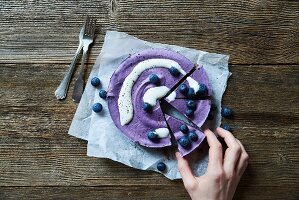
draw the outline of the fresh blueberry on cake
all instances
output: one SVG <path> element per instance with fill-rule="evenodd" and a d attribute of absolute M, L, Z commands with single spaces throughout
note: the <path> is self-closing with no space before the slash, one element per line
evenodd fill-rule
<path fill-rule="evenodd" d="M 187 125 L 183 124 L 180 126 L 180 129 L 183 134 L 184 133 L 188 133 L 189 131 L 189 129 Z"/>
<path fill-rule="evenodd" d="M 158 76 L 155 74 L 151 74 L 149 77 L 150 82 L 155 85 L 159 85 L 160 84 L 160 80 Z"/>
<path fill-rule="evenodd" d="M 189 140 L 193 141 L 194 142 L 198 140 L 198 134 L 197 136 L 196 131 L 192 130 L 194 131 L 190 131 L 188 135 Z"/>
<path fill-rule="evenodd" d="M 187 84 L 181 84 L 179 87 L 179 89 L 180 93 L 181 93 L 186 96 L 187 96 L 189 88 L 188 88 Z"/>

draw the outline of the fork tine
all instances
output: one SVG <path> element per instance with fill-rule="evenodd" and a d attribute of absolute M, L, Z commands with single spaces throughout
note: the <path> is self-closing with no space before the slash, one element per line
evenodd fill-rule
<path fill-rule="evenodd" d="M 96 25 L 96 19 L 94 18 L 88 18 L 88 19 L 85 29 L 85 35 L 92 37 L 94 36 L 95 29 Z"/>

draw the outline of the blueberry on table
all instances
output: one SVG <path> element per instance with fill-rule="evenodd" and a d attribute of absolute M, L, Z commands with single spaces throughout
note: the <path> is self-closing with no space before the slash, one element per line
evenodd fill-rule
<path fill-rule="evenodd" d="M 91 85 L 95 87 L 99 86 L 101 83 L 100 79 L 97 77 L 93 77 L 91 80 Z"/>
<path fill-rule="evenodd" d="M 165 163 L 161 162 L 160 161 L 157 165 L 157 169 L 162 172 L 166 170 L 166 166 Z"/>
<path fill-rule="evenodd" d="M 103 107 L 101 103 L 95 103 L 94 105 L 93 103 L 92 110 L 97 113 L 102 111 Z"/>
<path fill-rule="evenodd" d="M 222 124 L 221 127 L 226 130 L 232 132 L 233 131 L 230 125 L 228 124 Z"/>
<path fill-rule="evenodd" d="M 194 115 L 194 110 L 188 109 L 187 110 L 185 113 L 185 115 L 189 117 L 193 117 Z"/>
<path fill-rule="evenodd" d="M 188 90 L 187 97 L 190 98 L 195 98 L 195 93 L 193 88 L 189 88 Z"/>
<path fill-rule="evenodd" d="M 193 141 L 194 142 L 198 140 L 198 136 L 195 131 L 190 131 L 188 135 L 189 140 Z"/>
<path fill-rule="evenodd" d="M 196 110 L 196 105 L 195 101 L 191 100 L 187 100 L 186 102 L 187 108 L 192 110 Z"/>
<path fill-rule="evenodd" d="M 158 139 L 158 135 L 154 132 L 156 131 L 149 131 L 147 134 L 148 139 L 152 141 L 152 142 L 156 142 Z"/>
<path fill-rule="evenodd" d="M 208 89 L 206 85 L 202 83 L 200 83 L 199 86 L 199 88 L 197 92 L 198 95 L 206 95 L 208 93 Z"/>
<path fill-rule="evenodd" d="M 144 102 L 143 107 L 144 111 L 149 112 L 153 111 L 152 110 L 152 106 L 148 103 Z"/>
<path fill-rule="evenodd" d="M 180 94 L 181 93 L 186 96 L 187 96 L 188 92 L 188 86 L 187 85 L 183 83 L 183 85 L 182 83 L 179 87 Z"/>
<path fill-rule="evenodd" d="M 189 129 L 187 125 L 183 124 L 180 126 L 180 131 L 184 133 L 188 133 L 189 131 Z"/>
<path fill-rule="evenodd" d="M 181 146 L 186 149 L 190 148 L 191 144 L 190 139 L 189 141 L 188 137 L 184 136 L 182 137 L 178 140 L 178 142 L 180 145 Z"/>
<path fill-rule="evenodd" d="M 223 117 L 227 118 L 231 118 L 233 114 L 233 110 L 231 108 L 227 107 L 223 107 L 221 113 Z"/>
<path fill-rule="evenodd" d="M 178 77 L 180 74 L 179 70 L 177 68 L 173 67 L 171 67 L 170 69 L 169 67 L 170 74 L 175 77 Z"/>
<path fill-rule="evenodd" d="M 151 74 L 149 77 L 149 79 L 152 84 L 159 85 L 160 84 L 160 80 L 158 76 L 155 74 Z"/>
<path fill-rule="evenodd" d="M 105 90 L 101 89 L 99 92 L 99 96 L 104 99 L 107 97 L 107 92 Z"/>

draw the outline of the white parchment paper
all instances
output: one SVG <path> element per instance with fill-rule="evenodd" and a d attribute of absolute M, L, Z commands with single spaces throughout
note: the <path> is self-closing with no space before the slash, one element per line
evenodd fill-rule
<path fill-rule="evenodd" d="M 154 149 L 143 147 L 132 142 L 119 131 L 114 124 L 109 114 L 107 102 L 99 97 L 98 92 L 100 88 L 107 90 L 112 74 L 122 61 L 130 55 L 142 50 L 150 48 L 163 48 L 178 52 L 194 62 L 203 65 L 207 73 L 213 89 L 213 103 L 218 107 L 213 121 L 208 121 L 206 125 L 213 130 L 221 124 L 221 117 L 220 113 L 222 96 L 226 88 L 227 80 L 231 74 L 228 69 L 228 62 L 229 56 L 220 54 L 210 53 L 193 49 L 176 46 L 157 43 L 152 43 L 138 39 L 125 33 L 113 31 L 107 31 L 103 46 L 90 75 L 84 92 L 70 127 L 69 134 L 88 141 L 87 150 L 87 155 L 97 157 L 108 158 L 138 169 L 158 171 L 156 168 L 157 163 L 162 161 L 167 165 L 167 169 L 163 174 L 170 179 L 181 179 L 174 156 L 175 149 L 170 148 L 162 149 Z M 199 148 L 188 157 L 193 170 L 196 175 L 202 175 L 206 170 L 208 162 L 208 154 L 207 156 L 208 147 L 205 141 Z M 100 102 L 103 106 L 103 110 L 100 114 L 92 112 L 91 108 L 94 102 Z M 98 88 L 94 88 L 90 83 L 91 78 L 95 76 L 100 77 L 102 85 Z"/>

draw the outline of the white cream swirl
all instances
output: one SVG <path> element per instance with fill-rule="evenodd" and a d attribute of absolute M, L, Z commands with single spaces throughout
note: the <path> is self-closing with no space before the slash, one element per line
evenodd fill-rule
<path fill-rule="evenodd" d="M 148 69 L 159 67 L 166 68 L 170 69 L 172 67 L 176 68 L 181 74 L 185 75 L 186 73 L 177 62 L 174 61 L 169 59 L 149 59 L 141 62 L 136 65 L 133 70 L 125 79 L 121 88 L 119 95 L 118 101 L 118 105 L 120 117 L 120 122 L 122 126 L 127 124 L 132 120 L 134 112 L 133 109 L 132 99 L 131 97 L 132 89 L 139 76 L 140 76 L 142 72 Z M 189 77 L 187 79 L 188 82 L 190 87 L 194 88 L 194 92 L 198 91 L 198 84 L 193 78 Z"/>

